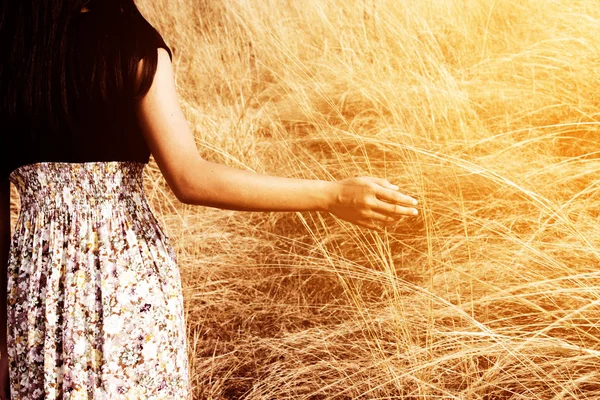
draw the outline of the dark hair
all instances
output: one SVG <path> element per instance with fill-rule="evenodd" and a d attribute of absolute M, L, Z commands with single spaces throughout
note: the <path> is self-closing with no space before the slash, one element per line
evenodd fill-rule
<path fill-rule="evenodd" d="M 127 103 L 143 97 L 151 86 L 156 70 L 158 57 L 156 43 L 162 40 L 161 36 L 140 13 L 133 0 L 0 0 L 0 53 L 0 116 L 5 122 L 27 120 L 56 132 L 67 127 L 72 132 L 81 120 L 86 119 L 85 113 L 92 109 L 96 112 L 115 113 Z M 94 104 L 85 110 L 78 106 L 81 99 L 91 100 Z M 144 60 L 140 76 L 138 70 L 139 60 Z M 83 7 L 90 11 L 82 14 Z M 33 125 L 27 131 L 36 130 Z"/>

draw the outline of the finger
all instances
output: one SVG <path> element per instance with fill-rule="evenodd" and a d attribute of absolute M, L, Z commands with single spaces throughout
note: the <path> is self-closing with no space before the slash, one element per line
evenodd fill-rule
<path fill-rule="evenodd" d="M 386 192 L 381 193 L 385 197 L 386 195 L 390 196 L 399 195 L 398 197 L 391 197 L 392 201 L 413 205 L 417 205 L 418 201 L 414 198 L 410 196 L 397 192 L 399 188 L 398 186 L 391 183 L 386 179 L 382 178 L 372 177 L 372 181 L 382 187 L 393 191 L 392 193 Z"/>
<path fill-rule="evenodd" d="M 398 186 L 391 183 L 386 179 L 384 178 L 375 177 L 371 177 L 371 180 L 375 183 L 385 188 L 387 188 L 393 190 L 398 190 L 399 188 Z"/>
<path fill-rule="evenodd" d="M 382 188 L 378 188 L 376 191 L 376 195 L 379 199 L 394 203 L 410 205 L 414 206 L 418 204 L 418 201 L 412 197 L 399 192 L 388 189 Z"/>
<path fill-rule="evenodd" d="M 395 219 L 392 215 L 376 212 L 378 211 L 371 210 L 371 220 L 380 222 L 389 223 L 397 221 L 398 220 L 397 216 Z"/>
<path fill-rule="evenodd" d="M 378 201 L 375 206 L 374 211 L 390 215 L 396 215 L 401 216 L 405 215 L 410 216 L 414 216 L 418 215 L 418 210 L 414 208 L 400 206 L 400 205 L 388 203 L 382 201 Z"/>

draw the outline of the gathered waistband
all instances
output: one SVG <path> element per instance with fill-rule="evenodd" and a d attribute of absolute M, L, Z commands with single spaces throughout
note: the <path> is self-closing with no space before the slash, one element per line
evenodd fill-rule
<path fill-rule="evenodd" d="M 19 192 L 22 206 L 66 207 L 77 204 L 93 205 L 108 202 L 118 201 L 133 197 L 137 198 L 138 202 L 144 197 L 143 184 L 143 170 L 146 164 L 141 162 L 131 161 L 99 161 L 95 162 L 72 163 L 68 162 L 42 162 L 20 166 L 10 174 L 9 179 L 16 187 Z"/>

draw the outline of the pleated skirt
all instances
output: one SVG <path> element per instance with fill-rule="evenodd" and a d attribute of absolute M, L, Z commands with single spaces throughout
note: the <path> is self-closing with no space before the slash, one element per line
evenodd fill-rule
<path fill-rule="evenodd" d="M 21 400 L 54 399 L 188 399 L 190 395 L 186 338 L 181 282 L 176 257 L 168 238 L 150 208 L 143 189 L 142 174 L 146 164 L 132 161 L 109 161 L 80 163 L 44 162 L 22 166 L 13 171 L 9 178 L 19 191 L 21 207 L 11 241 L 8 264 L 8 351 L 12 398 Z"/>

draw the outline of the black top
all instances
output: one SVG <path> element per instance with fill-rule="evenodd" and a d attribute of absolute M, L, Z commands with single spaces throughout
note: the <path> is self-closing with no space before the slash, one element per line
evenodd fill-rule
<path fill-rule="evenodd" d="M 117 161 L 136 161 L 144 163 L 149 162 L 150 152 L 143 136 L 133 108 L 134 99 L 117 99 L 110 110 L 98 110 L 97 102 L 84 96 L 77 96 L 77 108 L 75 112 L 79 128 L 73 132 L 65 126 L 59 134 L 51 133 L 47 126 L 33 122 L 24 117 L 22 121 L 6 124 L 0 128 L 4 132 L 0 132 L 0 179 L 4 179 L 15 169 L 23 165 L 49 161 L 72 162 Z M 103 36 L 98 34 L 102 29 L 101 23 L 95 19 L 93 12 L 82 13 L 81 23 L 76 26 L 73 44 L 79 59 L 83 61 L 83 72 L 93 73 L 94 53 L 94 46 L 88 46 L 90 40 L 102 40 Z M 172 58 L 171 51 L 159 33 L 148 25 L 151 29 L 146 29 L 142 33 L 144 42 L 155 49 L 162 48 L 166 49 Z"/>

